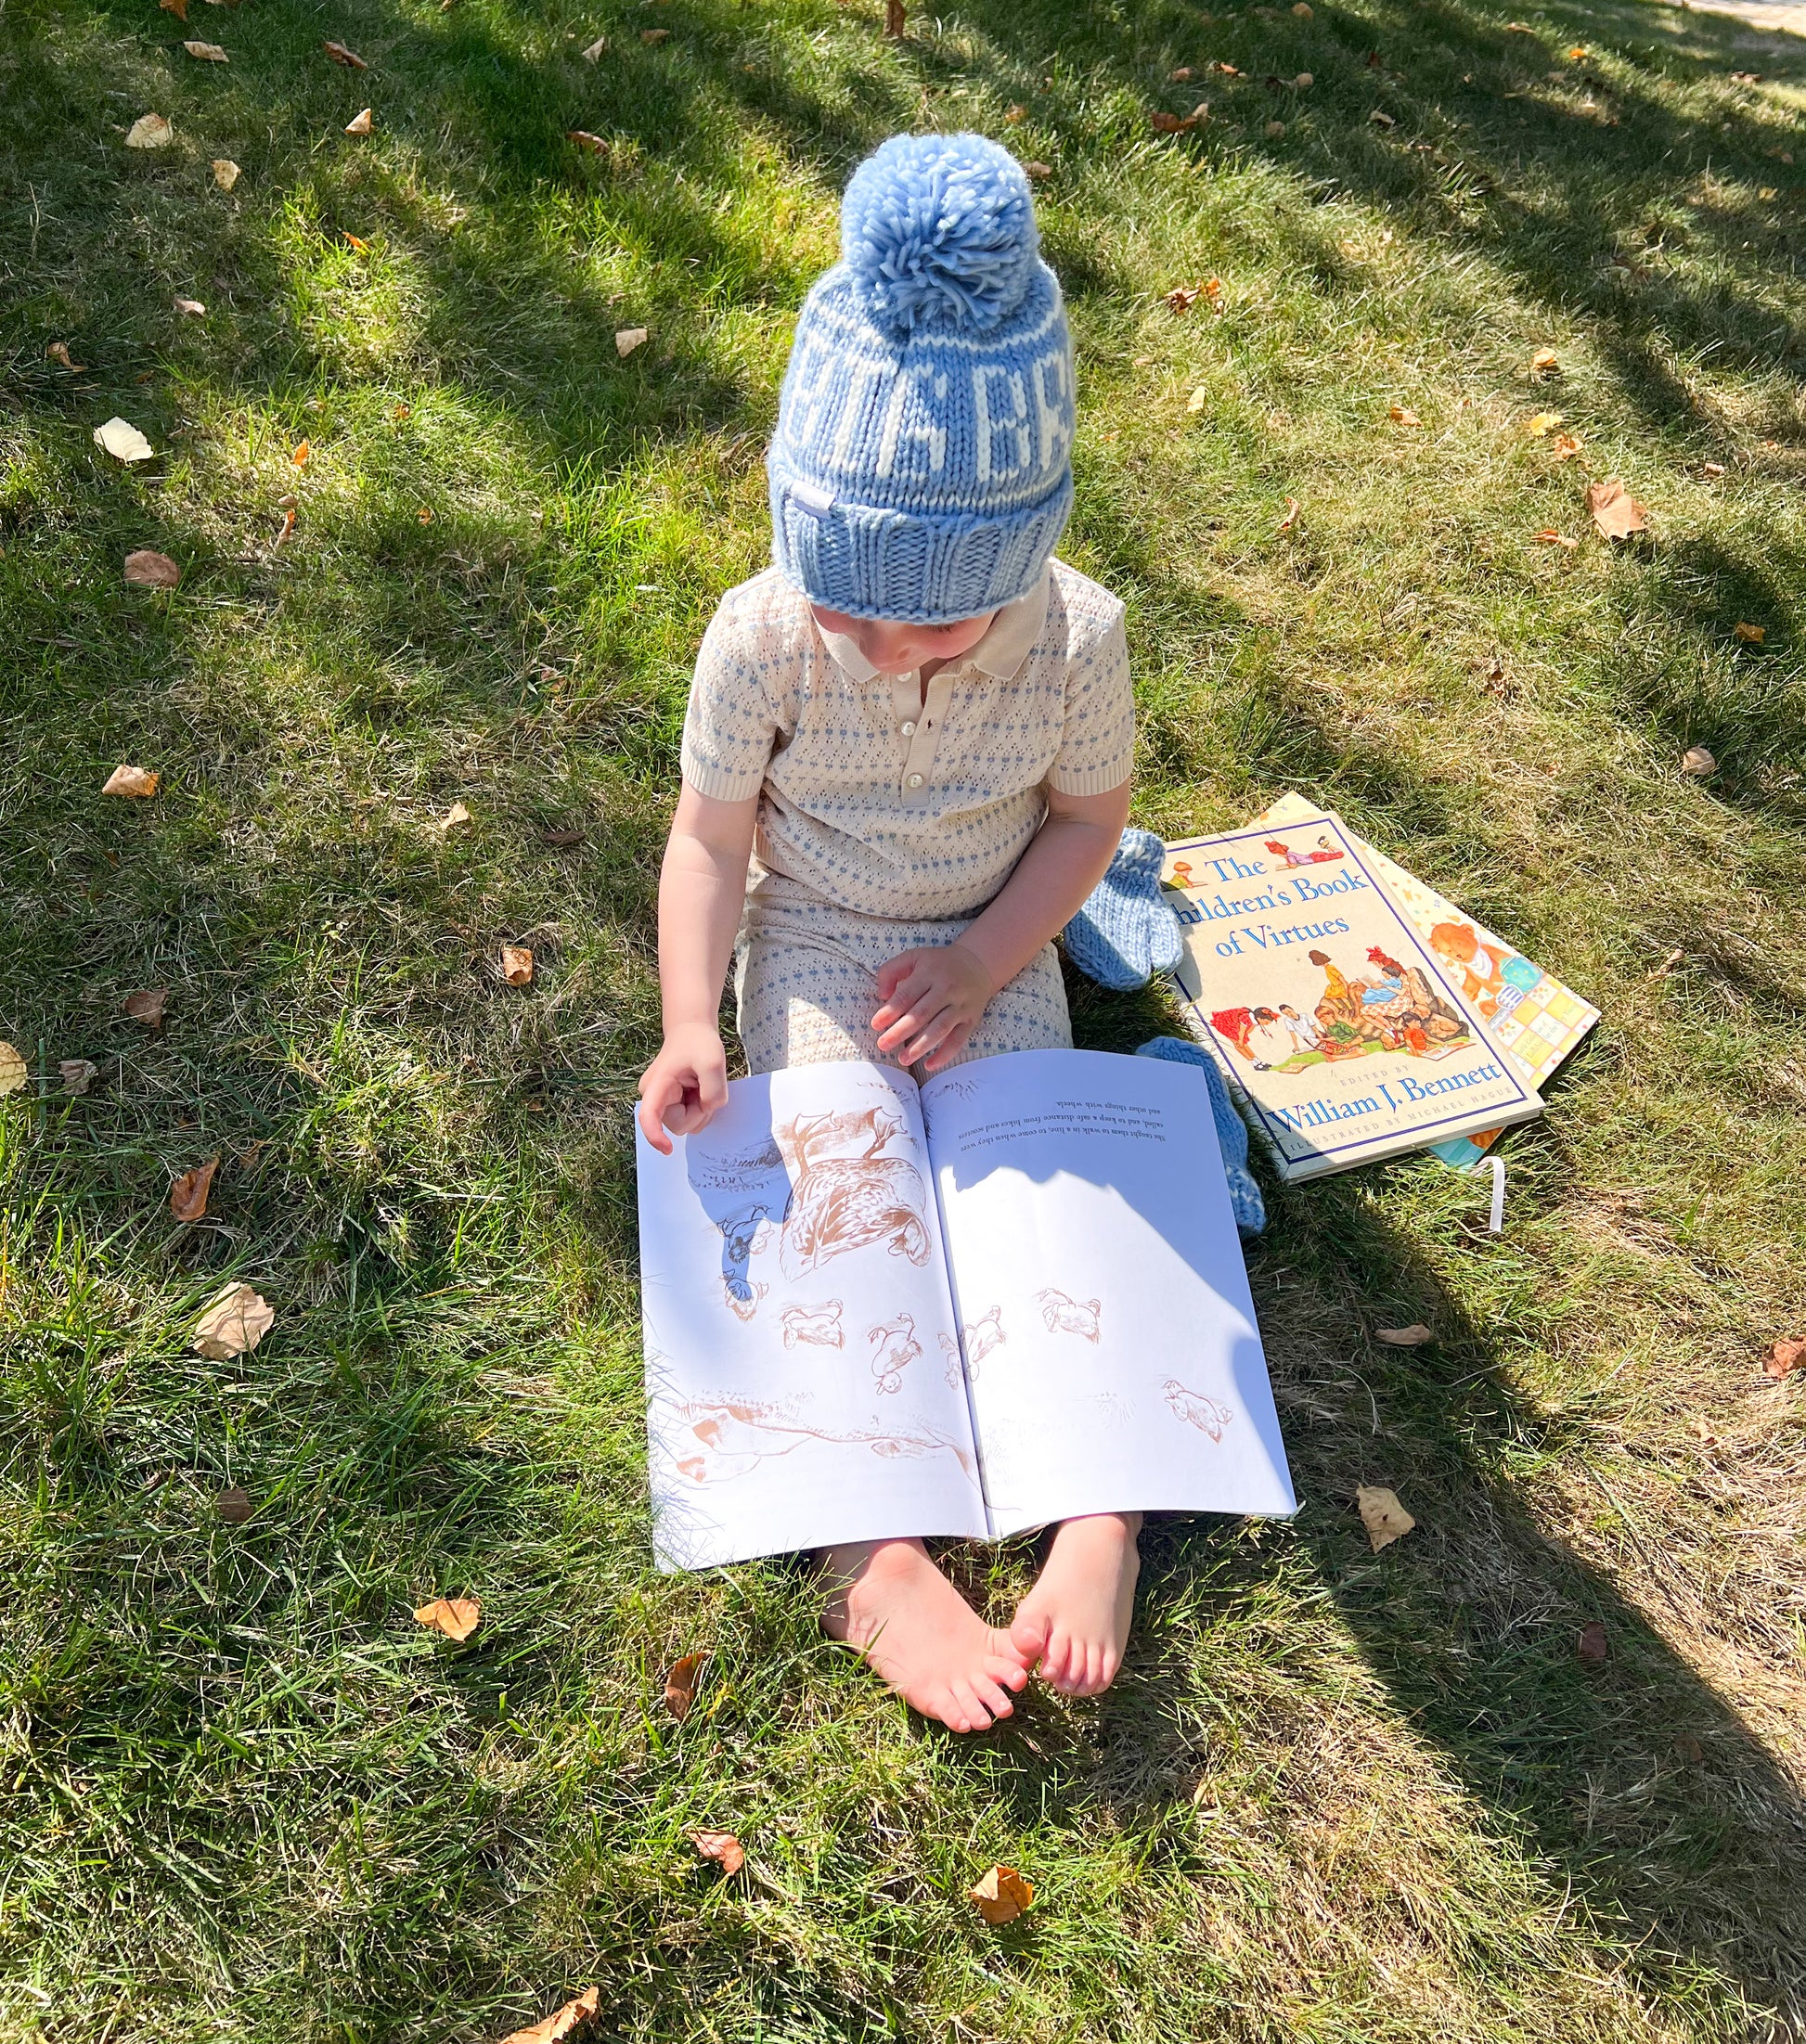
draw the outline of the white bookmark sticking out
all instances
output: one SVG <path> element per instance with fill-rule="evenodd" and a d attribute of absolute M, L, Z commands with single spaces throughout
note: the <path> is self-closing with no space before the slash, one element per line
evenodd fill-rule
<path fill-rule="evenodd" d="M 1506 1175 L 1506 1165 L 1503 1158 L 1492 1153 L 1484 1160 L 1490 1169 L 1492 1180 L 1492 1189 L 1489 1230 L 1495 1235 L 1502 1233 L 1503 1228 Z"/>

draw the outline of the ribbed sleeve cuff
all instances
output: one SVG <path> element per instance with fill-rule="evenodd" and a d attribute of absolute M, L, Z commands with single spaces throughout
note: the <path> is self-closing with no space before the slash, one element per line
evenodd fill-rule
<path fill-rule="evenodd" d="M 1130 778 L 1133 765 L 1132 749 L 1101 765 L 1083 770 L 1064 768 L 1057 765 L 1049 772 L 1048 782 L 1057 792 L 1078 796 L 1103 794 L 1116 790 Z"/>
<path fill-rule="evenodd" d="M 686 742 L 680 753 L 682 778 L 699 793 L 713 799 L 730 802 L 746 800 L 756 794 L 764 783 L 764 766 L 738 773 L 711 765 L 700 759 Z"/>

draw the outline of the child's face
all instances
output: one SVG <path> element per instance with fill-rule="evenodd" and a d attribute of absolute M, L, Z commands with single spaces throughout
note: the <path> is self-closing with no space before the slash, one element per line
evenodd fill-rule
<path fill-rule="evenodd" d="M 866 660 L 883 675 L 909 674 L 930 661 L 955 661 L 975 647 L 996 617 L 996 611 L 946 624 L 923 624 L 903 621 L 855 618 L 819 605 L 811 605 L 814 618 L 823 631 L 851 638 Z"/>

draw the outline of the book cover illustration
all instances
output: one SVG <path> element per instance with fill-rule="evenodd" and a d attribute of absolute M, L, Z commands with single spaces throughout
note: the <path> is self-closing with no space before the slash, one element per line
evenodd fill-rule
<path fill-rule="evenodd" d="M 1541 1099 L 1489 1037 L 1477 1008 L 1378 881 L 1363 852 L 1332 816 L 1271 825 L 1168 845 L 1164 874 L 1187 945 L 1178 975 L 1198 1032 L 1252 1109 L 1283 1176 L 1295 1180 L 1524 1120 L 1541 1112 Z"/>
<path fill-rule="evenodd" d="M 1296 792 L 1288 792 L 1253 821 L 1250 828 L 1334 822 L 1429 945 L 1446 970 L 1473 1002 L 1491 1036 L 1526 1086 L 1541 1087 L 1600 1019 L 1600 1010 L 1438 893 L 1353 832 L 1342 820 Z M 1437 1155 L 1458 1169 L 1476 1163 L 1501 1131 L 1494 1128 L 1431 1146 Z"/>

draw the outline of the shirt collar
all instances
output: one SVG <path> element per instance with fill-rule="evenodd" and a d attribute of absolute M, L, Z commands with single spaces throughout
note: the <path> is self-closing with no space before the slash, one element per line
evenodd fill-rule
<path fill-rule="evenodd" d="M 1050 602 L 1051 566 L 1028 593 L 1000 609 L 982 637 L 972 649 L 950 666 L 972 665 L 995 679 L 1008 679 L 1019 670 L 1041 634 Z M 855 683 L 871 682 L 877 672 L 849 636 L 825 631 L 816 627 L 831 657 Z"/>

